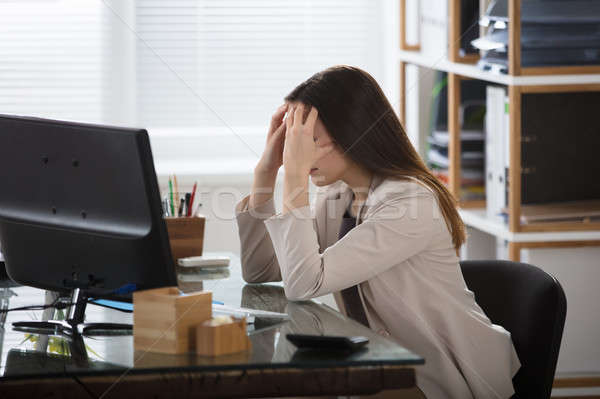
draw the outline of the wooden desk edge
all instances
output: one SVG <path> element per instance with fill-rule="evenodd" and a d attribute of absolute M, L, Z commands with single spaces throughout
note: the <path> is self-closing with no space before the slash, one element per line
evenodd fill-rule
<path fill-rule="evenodd" d="M 0 384 L 3 394 L 7 397 L 46 397 L 77 398 L 89 395 L 105 398 L 131 398 L 132 393 L 137 397 L 167 398 L 174 397 L 223 398 L 301 396 L 321 394 L 325 395 L 372 394 L 388 389 L 413 388 L 416 382 L 414 366 L 385 366 L 318 368 L 313 369 L 297 368 L 233 370 L 215 372 L 189 371 L 134 374 L 127 374 L 107 376 L 92 376 L 7 380 Z"/>

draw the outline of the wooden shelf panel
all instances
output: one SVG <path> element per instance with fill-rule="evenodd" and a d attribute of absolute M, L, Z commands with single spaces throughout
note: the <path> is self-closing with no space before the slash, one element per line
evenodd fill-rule
<path fill-rule="evenodd" d="M 452 62 L 447 59 L 446 55 L 438 58 L 423 55 L 418 52 L 410 51 L 398 50 L 398 61 L 405 62 L 432 69 L 442 71 L 480 80 L 511 86 L 562 85 L 600 84 L 600 73 L 592 74 L 541 75 L 537 76 L 530 75 L 524 76 L 518 76 L 498 74 L 482 70 L 474 65 L 458 62 Z"/>
<path fill-rule="evenodd" d="M 485 208 L 486 204 L 486 200 L 484 199 L 480 199 L 482 200 L 463 200 L 459 201 L 459 205 L 460 207 L 465 209 L 480 208 Z"/>
<path fill-rule="evenodd" d="M 556 388 L 570 388 L 593 387 L 600 387 L 600 375 L 583 375 L 579 376 L 565 375 L 559 375 L 561 374 L 555 376 L 553 387 Z"/>
<path fill-rule="evenodd" d="M 476 229 L 511 242 L 539 242 L 562 241 L 593 241 L 600 240 L 600 230 L 572 231 L 527 232 L 510 232 L 508 226 L 501 217 L 497 217 L 491 218 L 487 216 L 485 208 L 477 208 L 467 209 L 461 208 L 459 212 L 465 224 Z"/>

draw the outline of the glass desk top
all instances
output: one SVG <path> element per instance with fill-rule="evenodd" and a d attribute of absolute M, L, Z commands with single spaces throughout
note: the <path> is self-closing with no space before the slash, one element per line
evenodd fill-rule
<path fill-rule="evenodd" d="M 349 319 L 328 306 L 314 302 L 287 302 L 281 284 L 245 284 L 241 278 L 240 258 L 230 253 L 217 253 L 231 256 L 230 268 L 218 273 L 209 273 L 196 270 L 178 270 L 179 288 L 184 292 L 192 292 L 203 289 L 213 291 L 213 300 L 232 306 L 287 313 L 291 319 L 283 322 L 256 318 L 254 324 L 249 324 L 248 333 L 252 346 L 251 351 L 217 357 L 205 357 L 194 354 L 171 355 L 133 350 L 133 336 L 99 336 L 76 339 L 15 331 L 10 323 L 17 321 L 41 320 L 64 317 L 65 310 L 23 311 L 10 312 L 0 317 L 3 326 L 0 330 L 0 380 L 71 375 L 113 375 L 122 373 L 135 374 L 164 371 L 185 371 L 296 368 L 315 368 L 347 366 L 409 366 L 423 364 L 424 360 L 396 343 Z M 289 333 L 337 335 L 360 335 L 368 337 L 370 341 L 364 349 L 352 353 L 323 351 L 299 351 L 284 337 Z M 0 307 L 7 308 L 44 304 L 51 294 L 39 289 L 13 285 L 3 280 L 0 289 Z M 132 314 L 94 305 L 89 303 L 86 310 L 86 322 L 103 322 L 132 323 Z"/>

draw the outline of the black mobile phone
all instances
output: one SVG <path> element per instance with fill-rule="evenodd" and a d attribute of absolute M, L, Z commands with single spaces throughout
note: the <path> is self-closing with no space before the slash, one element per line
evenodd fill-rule
<path fill-rule="evenodd" d="M 303 334 L 287 334 L 286 337 L 289 341 L 297 347 L 303 349 L 307 348 L 314 349 L 337 350 L 354 350 L 364 347 L 369 341 L 368 337 L 361 336 L 353 336 L 349 337 L 345 336 L 309 335 Z"/>

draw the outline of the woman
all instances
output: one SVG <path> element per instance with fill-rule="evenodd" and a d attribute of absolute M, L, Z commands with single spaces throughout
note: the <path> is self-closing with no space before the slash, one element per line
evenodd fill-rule
<path fill-rule="evenodd" d="M 465 230 L 452 195 L 430 172 L 413 147 L 387 99 L 374 79 L 366 72 L 350 66 L 334 66 L 316 74 L 293 90 L 273 116 L 264 153 L 256 167 L 252 192 L 236 206 L 241 246 L 243 274 L 247 282 L 283 281 L 286 294 L 290 300 L 303 300 L 333 293 L 341 311 L 425 358 L 426 366 L 417 368 L 417 385 L 428 398 L 509 398 L 513 393 L 512 378 L 520 366 L 509 332 L 489 320 L 466 287 L 459 265 L 458 251 L 465 239 Z M 276 215 L 272 195 L 278 168 L 284 164 L 283 213 Z M 319 187 L 313 215 L 308 202 L 308 177 Z"/>

